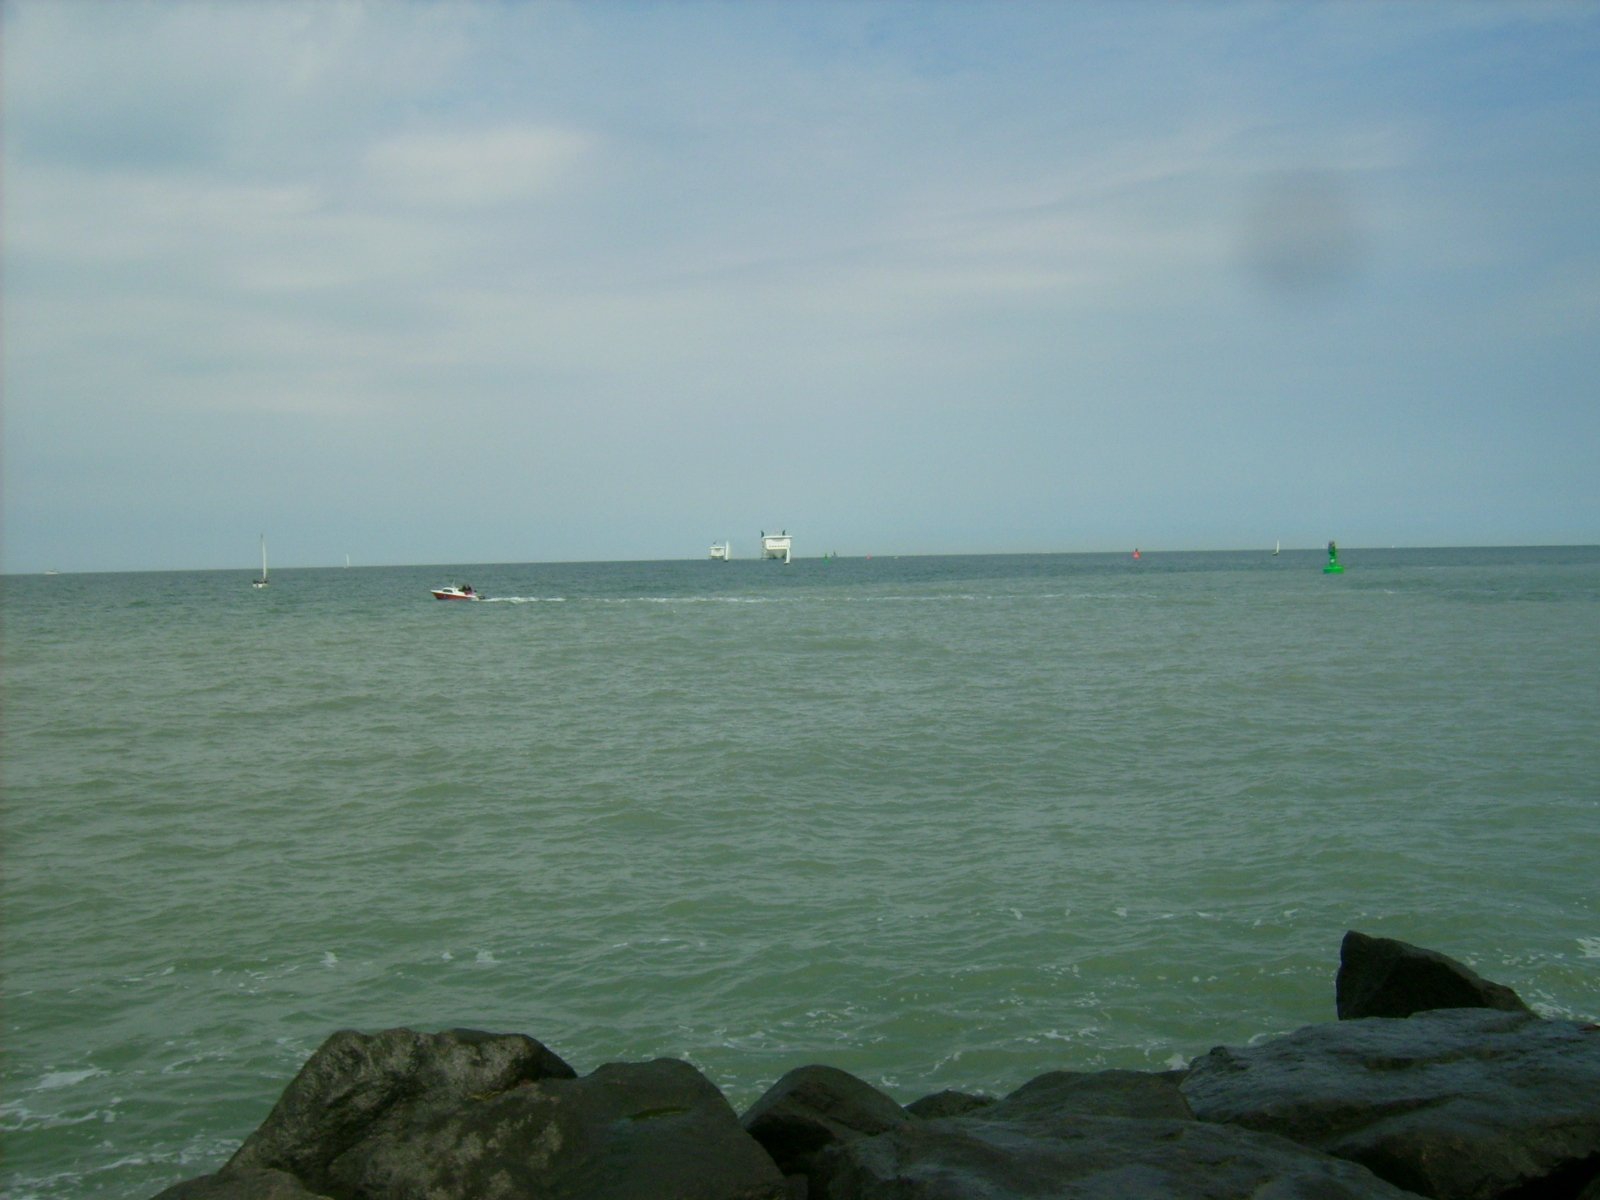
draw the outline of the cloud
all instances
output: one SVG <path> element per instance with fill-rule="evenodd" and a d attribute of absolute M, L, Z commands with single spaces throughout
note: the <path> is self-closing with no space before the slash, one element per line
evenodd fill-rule
<path fill-rule="evenodd" d="M 450 209 L 471 209 L 502 206 L 541 198 L 571 180 L 591 147 L 591 139 L 571 129 L 508 126 L 495 129 L 405 133 L 380 141 L 365 154 L 365 166 L 372 179 L 392 199 L 403 204 Z"/>

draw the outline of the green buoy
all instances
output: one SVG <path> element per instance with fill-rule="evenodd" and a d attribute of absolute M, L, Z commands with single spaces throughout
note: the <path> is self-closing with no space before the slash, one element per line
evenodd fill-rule
<path fill-rule="evenodd" d="M 1323 569 L 1323 573 L 1330 574 L 1343 573 L 1344 569 L 1342 565 L 1338 560 L 1337 544 L 1331 540 L 1328 544 L 1328 561 Z"/>

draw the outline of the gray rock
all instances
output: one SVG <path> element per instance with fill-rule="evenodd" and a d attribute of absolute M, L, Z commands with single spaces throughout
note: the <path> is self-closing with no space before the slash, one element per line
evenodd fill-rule
<path fill-rule="evenodd" d="M 480 1099 L 534 1080 L 573 1077 L 573 1069 L 536 1040 L 520 1035 L 497 1035 L 460 1029 L 429 1035 L 407 1029 L 392 1029 L 371 1035 L 345 1030 L 329 1037 L 293 1079 L 261 1127 L 246 1140 L 227 1165 L 229 1169 L 274 1168 L 290 1172 L 315 1191 L 329 1178 L 330 1166 L 354 1147 L 391 1128 L 407 1128 L 423 1113 L 450 1108 L 469 1099 Z"/>
<path fill-rule="evenodd" d="M 235 1171 L 228 1170 L 178 1183 L 158 1194 L 153 1200 L 328 1200 L 328 1198 L 306 1190 L 292 1174 L 277 1170 L 242 1169 Z"/>
<path fill-rule="evenodd" d="M 565 1063 L 532 1038 L 459 1031 L 431 1035 L 400 1029 L 369 1036 L 345 1032 L 330 1038 L 307 1062 L 266 1120 L 214 1179 L 223 1185 L 252 1169 L 291 1172 L 307 1190 L 344 1200 L 387 1200 L 426 1196 L 430 1200 L 493 1200 L 497 1197 L 536 1196 L 546 1200 L 785 1200 L 788 1192 L 771 1158 L 742 1129 L 722 1094 L 689 1064 L 673 1061 L 608 1065 L 579 1080 Z"/>
<path fill-rule="evenodd" d="M 351 1200 L 496 1200 L 537 1196 L 541 1200 L 787 1200 L 791 1193 L 770 1157 L 743 1129 L 721 1093 L 691 1065 L 674 1059 L 647 1063 L 609 1064 L 580 1079 L 546 1079 L 421 1117 L 347 1153 L 330 1167 L 330 1193 Z"/>
<path fill-rule="evenodd" d="M 905 1109 L 908 1114 L 923 1119 L 933 1119 L 966 1115 L 976 1110 L 988 1107 L 996 1102 L 994 1097 L 978 1093 L 969 1093 L 949 1089 L 922 1097 L 906 1105 Z"/>
<path fill-rule="evenodd" d="M 1046 1133 L 1037 1119 L 1021 1125 L 977 1115 L 965 1118 L 912 1122 L 874 1137 L 836 1143 L 817 1157 L 812 1196 L 829 1200 L 1233 1200 L 1417 1200 L 1362 1168 L 1268 1135 L 1190 1120 L 1173 1121 L 1081 1116 L 1061 1119 Z"/>
<path fill-rule="evenodd" d="M 1483 979 L 1468 967 L 1440 953 L 1393 939 L 1372 937 L 1352 930 L 1343 939 L 1335 988 L 1337 1016 L 1341 1019 L 1359 1019 L 1369 1017 L 1405 1017 L 1421 1011 L 1455 1008 L 1489 1008 L 1506 1011 L 1527 1012 L 1531 1011 L 1510 987 Z"/>
<path fill-rule="evenodd" d="M 1178 1084 L 1183 1075 L 1175 1073 L 1152 1074 L 1121 1069 L 1091 1073 L 1058 1071 L 1036 1077 L 981 1113 L 984 1119 L 1018 1123 L 1058 1121 L 1084 1115 L 1169 1120 L 1194 1120 L 1194 1115 Z"/>
<path fill-rule="evenodd" d="M 811 1065 L 788 1072 L 748 1109 L 741 1120 L 744 1129 L 762 1145 L 786 1174 L 804 1173 L 811 1158 L 824 1147 L 839 1140 L 882 1132 L 910 1119 L 906 1111 L 890 1097 L 844 1071 L 829 1066 Z"/>
<path fill-rule="evenodd" d="M 1273 1133 L 1361 1164 L 1396 1185 L 1442 1200 L 1490 1200 L 1522 1189 L 1552 1195 L 1576 1195 L 1600 1162 L 1600 1031 L 1574 1022 L 1542 1020 L 1524 1013 L 1477 1008 L 1427 1011 L 1406 1019 L 1369 1018 L 1308 1027 L 1282 1038 L 1244 1049 L 1218 1048 L 1194 1061 L 1181 1088 L 1201 1121 L 1226 1122 Z"/>

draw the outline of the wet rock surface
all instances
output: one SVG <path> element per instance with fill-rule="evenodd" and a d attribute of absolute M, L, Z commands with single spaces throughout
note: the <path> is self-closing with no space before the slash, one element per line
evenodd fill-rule
<path fill-rule="evenodd" d="M 1310 1027 L 1254 1047 L 1214 1050 L 1193 1062 L 1182 1089 L 1199 1118 L 1277 1134 L 1367 1167 L 1395 1184 L 1443 1200 L 1488 1200 L 1548 1184 L 1558 1196 L 1560 1179 L 1581 1178 L 1600 1166 L 1600 1033 L 1577 1023 L 1494 1009 L 1441 1009 L 1402 1019 L 1371 1018 Z"/>
<path fill-rule="evenodd" d="M 532 1037 L 469 1031 L 336 1033 L 310 1058 L 264 1122 L 220 1171 L 167 1188 L 159 1200 L 913 1200 L 1018 1200 L 1053 1197 L 1357 1200 L 1421 1195 L 1449 1200 L 1600 1200 L 1600 1029 L 1579 1022 L 1540 1019 L 1511 992 L 1436 952 L 1351 932 L 1345 939 L 1336 991 L 1340 1019 L 1247 1047 L 1218 1047 L 1178 1072 L 1049 1070 L 1000 1098 L 948 1090 L 902 1105 L 864 1081 L 824 1064 L 791 1070 L 740 1117 L 695 1066 L 676 1060 L 609 1064 L 583 1076 Z M 1370 1007 L 1406 1015 L 1363 1015 Z"/>
<path fill-rule="evenodd" d="M 1511 988 L 1484 979 L 1467 966 L 1443 954 L 1392 939 L 1374 937 L 1351 930 L 1344 936 L 1336 982 L 1336 1009 L 1339 1019 L 1374 1017 L 1405 1017 L 1427 1010 L 1453 1008 L 1489 1008 L 1527 1013 L 1529 1009 Z"/>

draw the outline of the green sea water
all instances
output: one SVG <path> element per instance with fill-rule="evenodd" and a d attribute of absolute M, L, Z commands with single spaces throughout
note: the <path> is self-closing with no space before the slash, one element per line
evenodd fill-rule
<path fill-rule="evenodd" d="M 239 572 L 10 577 L 3 580 L 3 1177 L 6 1196 L 136 1198 L 217 1167 L 261 1120 L 304 1059 L 334 1029 L 466 1026 L 534 1035 L 584 1073 L 607 1061 L 674 1056 L 694 1062 L 742 1109 L 792 1066 L 826 1061 L 908 1100 L 946 1087 L 1003 1092 L 1048 1069 L 1168 1068 L 1205 1051 L 1332 1018 L 1338 942 L 1348 927 L 1416 942 L 1459 956 L 1550 1015 L 1600 1015 L 1600 548 L 1344 551 L 1346 575 L 1322 575 L 1323 551 L 867 559 L 277 570 L 264 591 Z M 491 601 L 439 604 L 428 588 L 465 579 Z"/>

